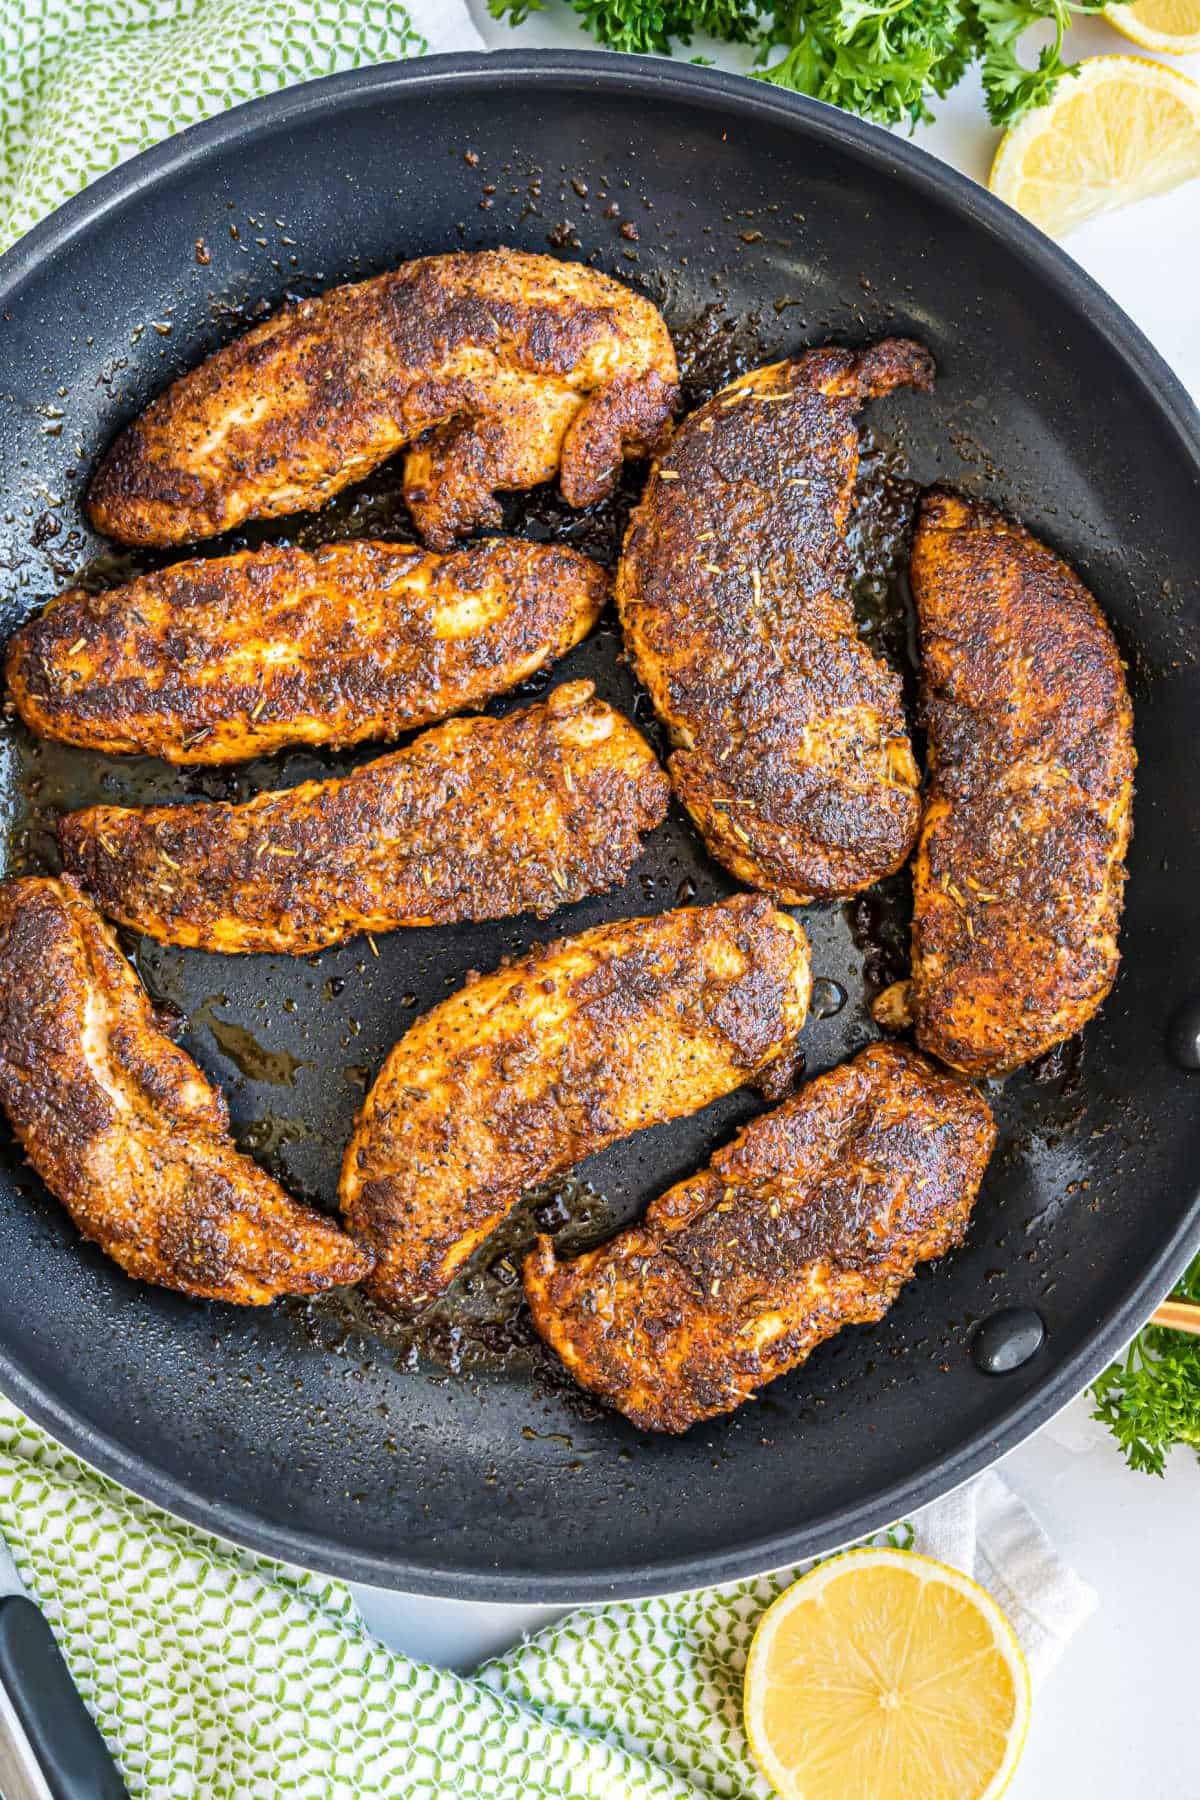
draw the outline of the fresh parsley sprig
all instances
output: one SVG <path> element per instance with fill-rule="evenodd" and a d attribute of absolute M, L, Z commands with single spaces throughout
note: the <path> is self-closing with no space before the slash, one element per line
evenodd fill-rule
<path fill-rule="evenodd" d="M 1105 1371 L 1090 1390 L 1096 1402 L 1094 1416 L 1111 1429 L 1131 1468 L 1162 1476 L 1167 1452 L 1175 1445 L 1191 1446 L 1200 1455 L 1200 1341 L 1174 1330 L 1149 1325 L 1135 1339 L 1122 1359 Z M 1178 1298 L 1200 1302 L 1200 1262 L 1197 1258 L 1176 1290 Z"/>
<path fill-rule="evenodd" d="M 818 98 L 884 124 L 928 120 L 930 99 L 945 96 L 973 63 L 980 60 L 989 115 L 996 125 L 1010 126 L 1028 107 L 1043 103 L 1072 66 L 1063 61 L 1063 37 L 1073 14 L 1099 12 L 1106 0 L 568 0 L 586 28 L 604 46 L 618 50 L 661 54 L 690 44 L 698 32 L 726 42 L 753 44 L 760 78 Z M 1053 22 L 1056 37 L 1029 67 L 1020 61 L 1016 46 L 1028 27 L 1044 19 Z M 543 0 L 488 0 L 492 15 L 518 24 L 543 7 Z"/>
<path fill-rule="evenodd" d="M 1074 14 L 1095 14 L 1102 11 L 1106 0 L 975 0 L 981 23 L 980 41 L 983 47 L 983 84 L 992 123 L 1008 126 L 1028 108 L 1044 104 L 1051 97 L 1060 77 L 1075 70 L 1062 59 L 1063 39 Z M 1041 49 L 1036 65 L 1029 69 L 1017 59 L 1017 42 L 1030 25 L 1041 19 L 1050 19 L 1055 27 L 1055 41 Z"/>
<path fill-rule="evenodd" d="M 677 46 L 688 46 L 697 31 L 727 42 L 749 42 L 757 29 L 757 7 L 749 0 L 569 0 L 585 28 L 607 48 L 626 52 L 668 54 Z M 492 16 L 520 26 L 531 14 L 545 10 L 544 0 L 488 0 Z"/>
<path fill-rule="evenodd" d="M 955 85 L 977 53 L 975 24 L 969 10 L 972 0 L 793 0 L 792 4 L 775 6 L 758 33 L 760 77 L 886 124 L 907 120 L 913 125 L 931 117 L 927 99 L 942 96 Z"/>

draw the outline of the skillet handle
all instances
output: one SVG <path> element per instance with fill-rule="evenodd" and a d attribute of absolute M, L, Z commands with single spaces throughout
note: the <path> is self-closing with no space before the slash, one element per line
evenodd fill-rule
<path fill-rule="evenodd" d="M 35 1605 L 24 1596 L 10 1595 L 0 1599 L 0 1684 L 27 1742 L 19 1746 L 14 1733 L 4 1748 L 28 1765 L 30 1750 L 36 1769 L 22 1768 L 31 1794 L 38 1792 L 37 1775 L 53 1800 L 129 1800 L 127 1791 L 100 1733 L 81 1700 L 47 1621 Z"/>

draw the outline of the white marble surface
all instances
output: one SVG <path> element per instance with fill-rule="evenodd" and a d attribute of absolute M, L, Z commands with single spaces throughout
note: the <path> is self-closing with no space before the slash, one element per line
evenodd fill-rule
<path fill-rule="evenodd" d="M 1038 1514 L 1067 1559 L 1100 1591 L 1101 1605 L 1037 1700 L 1028 1748 L 1010 1794 L 1016 1800 L 1142 1800 L 1143 1795 L 1200 1800 L 1196 1723 L 1200 1700 L 1195 1623 L 1200 1614 L 1200 1462 L 1176 1452 L 1164 1482 L 1129 1473 L 1107 1434 L 1091 1422 L 1086 1401 L 1077 1402 L 1007 1459 L 1003 1472 Z M 1090 223 L 1071 239 L 1070 252 L 1123 304 L 1200 401 L 1200 182 L 1140 206 Z M 467 1667 L 553 1615 L 548 1609 L 470 1606 L 357 1590 L 368 1623 L 389 1643 L 428 1660 Z M 976 178 L 984 179 L 999 135 L 988 126 L 977 86 L 970 78 L 942 105 L 937 123 L 918 132 L 918 142 Z M 468 1 L 489 46 L 590 47 L 561 5 L 513 31 L 488 19 L 485 0 Z M 1122 53 L 1132 48 L 1104 24 L 1088 24 L 1068 40 L 1072 55 Z M 738 54 L 706 44 L 695 46 L 731 70 L 745 68 Z M 1200 78 L 1200 56 L 1178 65 Z"/>

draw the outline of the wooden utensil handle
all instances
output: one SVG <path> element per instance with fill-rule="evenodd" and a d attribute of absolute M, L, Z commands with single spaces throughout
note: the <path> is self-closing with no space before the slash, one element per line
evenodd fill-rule
<path fill-rule="evenodd" d="M 1200 1337 L 1200 1304 L 1170 1300 L 1163 1303 L 1153 1314 L 1151 1321 L 1154 1325 L 1177 1330 Z"/>

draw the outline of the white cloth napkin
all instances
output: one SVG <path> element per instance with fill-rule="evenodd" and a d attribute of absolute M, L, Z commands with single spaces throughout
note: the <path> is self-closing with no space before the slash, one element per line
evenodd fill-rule
<path fill-rule="evenodd" d="M 1010 1621 L 1026 1655 L 1035 1685 L 1047 1676 L 1058 1661 L 1072 1636 L 1098 1606 L 1098 1595 L 1060 1557 L 1040 1524 L 999 1475 L 990 1471 L 920 1512 L 914 1520 L 918 1548 L 966 1573 L 992 1594 Z"/>

